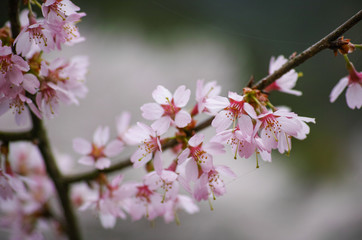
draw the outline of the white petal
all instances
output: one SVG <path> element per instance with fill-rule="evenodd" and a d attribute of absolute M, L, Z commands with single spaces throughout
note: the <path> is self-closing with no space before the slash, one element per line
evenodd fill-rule
<path fill-rule="evenodd" d="M 73 149 L 78 153 L 83 154 L 81 155 L 86 155 L 90 153 L 92 151 L 92 147 L 91 143 L 84 139 L 80 138 L 77 138 L 73 140 Z"/>
<path fill-rule="evenodd" d="M 106 127 L 102 128 L 101 126 L 96 129 L 96 130 L 93 137 L 93 142 L 99 147 L 104 146 L 108 140 L 109 138 L 109 127 Z"/>
<path fill-rule="evenodd" d="M 356 108 L 359 109 L 360 109 L 362 105 L 362 87 L 360 83 L 354 83 L 350 84 L 346 92 L 346 97 L 347 105 L 352 109 Z"/>
<path fill-rule="evenodd" d="M 156 133 L 159 136 L 164 135 L 162 134 L 166 133 L 170 126 L 172 120 L 169 116 L 165 116 L 161 118 L 160 118 L 154 122 L 151 126 L 152 128 Z"/>
<path fill-rule="evenodd" d="M 175 119 L 175 123 L 177 127 L 182 128 L 186 127 L 191 121 L 192 120 L 190 114 L 187 112 L 183 110 L 181 110 L 176 114 Z"/>
<path fill-rule="evenodd" d="M 104 154 L 109 157 L 113 157 L 119 154 L 123 149 L 124 144 L 121 141 L 117 140 L 113 140 L 108 144 L 104 150 Z"/>
<path fill-rule="evenodd" d="M 347 85 L 349 80 L 348 81 L 348 77 L 345 77 L 341 79 L 340 80 L 337 84 L 332 90 L 330 94 L 330 102 L 332 102 L 333 103 L 338 97 L 342 92 Z"/>
<path fill-rule="evenodd" d="M 141 106 L 142 115 L 145 119 L 150 120 L 154 120 L 158 119 L 163 115 L 164 111 L 164 110 L 159 104 L 153 103 L 148 103 Z"/>
<path fill-rule="evenodd" d="M 190 158 L 186 164 L 185 172 L 185 176 L 188 182 L 189 181 L 193 181 L 197 180 L 198 176 L 198 168 L 197 163 L 193 160 L 195 159 Z"/>
<path fill-rule="evenodd" d="M 176 106 L 181 108 L 185 106 L 189 100 L 191 92 L 189 89 L 185 89 L 187 88 L 183 85 L 179 87 L 178 87 L 175 92 L 173 97 L 174 103 Z"/>
<path fill-rule="evenodd" d="M 90 166 L 94 165 L 94 158 L 89 156 L 85 156 L 81 158 L 78 160 L 78 163 L 85 165 Z"/>
<path fill-rule="evenodd" d="M 96 160 L 95 165 L 96 168 L 101 170 L 107 168 L 111 165 L 111 161 L 107 158 L 100 158 Z"/>
<path fill-rule="evenodd" d="M 190 146 L 195 147 L 199 145 L 203 142 L 204 138 L 204 135 L 199 133 L 200 134 L 195 134 L 194 136 L 189 139 L 188 143 Z"/>
<path fill-rule="evenodd" d="M 153 91 L 152 96 L 155 101 L 160 104 L 168 104 L 172 99 L 172 95 L 170 91 L 164 87 L 160 85 Z"/>
<path fill-rule="evenodd" d="M 154 166 L 154 168 L 157 174 L 160 175 L 161 175 L 163 168 L 162 164 L 161 153 L 160 151 L 156 151 L 153 162 Z"/>

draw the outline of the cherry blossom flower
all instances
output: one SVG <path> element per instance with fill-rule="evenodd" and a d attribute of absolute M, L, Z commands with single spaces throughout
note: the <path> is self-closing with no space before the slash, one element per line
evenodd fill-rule
<path fill-rule="evenodd" d="M 111 183 L 107 184 L 105 189 L 100 192 L 100 196 L 96 199 L 94 199 L 94 194 L 90 195 L 92 198 L 87 200 L 83 199 L 80 200 L 84 202 L 80 209 L 80 210 L 84 210 L 88 208 L 92 208 L 98 213 L 101 223 L 104 228 L 113 228 L 116 223 L 116 219 L 119 218 L 125 219 L 126 215 L 123 209 L 124 201 L 136 193 L 136 189 L 134 188 L 127 187 L 127 185 L 121 185 L 123 179 L 123 175 L 119 175 L 113 179 Z M 78 195 L 77 201 L 79 201 L 80 196 Z"/>
<path fill-rule="evenodd" d="M 165 210 L 165 206 L 162 202 L 162 197 L 159 193 L 155 191 L 154 186 L 153 187 L 144 183 L 142 184 L 138 184 L 132 185 L 137 189 L 136 194 L 131 198 L 129 198 L 124 201 L 125 205 L 125 209 L 130 216 L 133 221 L 136 221 L 140 219 L 144 216 L 149 220 L 152 220 L 159 216 L 163 215 Z"/>
<path fill-rule="evenodd" d="M 68 63 L 63 58 L 58 58 L 49 63 L 43 61 L 41 64 L 40 75 L 45 79 L 41 83 L 39 91 L 36 97 L 36 101 L 39 108 L 46 117 L 51 118 L 58 113 L 59 101 L 68 104 L 79 104 L 77 97 L 84 97 L 87 90 L 84 85 L 81 78 L 84 77 L 85 69 L 87 65 L 87 60 L 86 64 L 78 65 L 79 61 Z M 76 70 L 81 70 L 78 74 Z"/>
<path fill-rule="evenodd" d="M 12 52 L 11 47 L 7 46 L 2 46 L 2 42 L 0 39 L 0 87 L 2 84 L 2 82 L 7 81 L 17 86 L 18 86 L 22 83 L 24 79 L 23 72 L 27 72 L 30 68 L 27 62 L 23 60 L 24 59 L 17 55 L 13 55 Z"/>
<path fill-rule="evenodd" d="M 211 139 L 211 142 L 217 142 L 223 144 L 227 144 L 231 146 L 232 150 L 235 154 L 234 158 L 236 159 L 237 155 L 241 157 L 246 159 L 250 157 L 255 153 L 260 153 L 263 160 L 267 161 L 271 161 L 271 157 L 270 152 L 271 151 L 267 152 L 261 139 L 258 135 L 258 132 L 261 122 L 257 121 L 254 127 L 251 117 L 244 115 L 238 119 L 238 123 L 235 129 L 231 129 L 223 131 L 219 133 Z"/>
<path fill-rule="evenodd" d="M 294 113 L 288 111 L 284 109 L 280 109 L 274 112 L 267 112 L 259 115 L 258 118 L 262 123 L 261 126 L 261 132 L 260 134 L 265 147 L 268 152 L 272 149 L 278 148 L 279 152 L 283 154 L 286 150 L 289 153 L 291 149 L 291 137 L 304 138 L 309 131 L 309 127 L 305 124 L 302 124 L 302 122 L 315 122 L 314 118 L 300 117 Z"/>
<path fill-rule="evenodd" d="M 194 197 L 197 201 L 206 200 L 209 198 L 209 195 L 212 195 L 214 200 L 216 199 L 216 196 L 221 196 L 225 194 L 226 193 L 226 189 L 224 181 L 220 178 L 220 174 L 231 177 L 235 178 L 237 176 L 236 175 L 230 168 L 226 166 L 221 165 L 219 166 L 214 167 L 208 172 L 204 172 L 200 177 L 195 183 L 193 195 Z"/>
<path fill-rule="evenodd" d="M 13 113 L 15 114 L 15 120 L 18 125 L 22 125 L 26 123 L 28 117 L 27 113 L 27 109 L 24 105 L 28 105 L 33 112 L 40 118 L 40 113 L 30 98 L 26 97 L 26 93 L 25 90 L 30 93 L 35 94 L 36 90 L 39 86 L 39 82 L 36 77 L 32 74 L 25 74 L 23 77 L 23 81 L 21 85 L 17 86 L 12 84 L 8 82 L 4 84 L 0 87 L 0 92 L 3 92 L 3 97 L 0 97 L 0 115 L 1 115 L 10 109 L 13 109 Z M 25 112 L 25 114 L 22 113 Z"/>
<path fill-rule="evenodd" d="M 176 221 L 178 221 L 177 212 L 181 209 L 185 210 L 188 214 L 193 214 L 199 211 L 199 208 L 189 196 L 183 195 L 178 194 L 174 199 L 167 200 L 164 204 L 164 211 L 165 209 L 163 216 L 166 223 L 168 223 L 173 222 L 176 217 Z"/>
<path fill-rule="evenodd" d="M 19 34 L 16 38 L 13 44 L 16 44 L 16 51 L 18 54 L 22 54 L 22 56 L 26 56 L 30 51 L 32 49 L 32 45 L 37 45 L 42 51 L 49 52 L 55 48 L 55 45 L 51 31 L 48 28 L 47 23 L 43 20 L 36 20 L 34 16 L 29 16 L 29 25 L 23 28 Z"/>
<path fill-rule="evenodd" d="M 13 171 L 19 174 L 19 175 L 31 177 L 33 175 L 46 175 L 46 170 L 44 165 L 42 156 L 37 147 L 31 143 L 27 142 L 15 142 L 10 144 L 9 154 L 9 158 L 11 162 Z"/>
<path fill-rule="evenodd" d="M 216 132 L 218 133 L 228 128 L 232 123 L 236 124 L 238 118 L 244 115 L 249 115 L 253 118 L 257 117 L 256 113 L 253 107 L 248 103 L 244 101 L 244 97 L 234 92 L 229 92 L 228 97 L 230 98 L 221 97 L 217 96 L 217 97 L 207 99 L 206 103 L 206 107 L 213 112 L 218 112 L 213 121 L 212 122 L 212 126 L 216 128 Z"/>
<path fill-rule="evenodd" d="M 159 85 L 153 92 L 152 96 L 156 103 L 150 103 L 144 104 L 141 108 L 142 112 L 142 116 L 146 119 L 151 120 L 157 120 L 152 124 L 158 128 L 162 127 L 161 126 L 167 130 L 171 124 L 177 127 L 182 128 L 186 127 L 191 121 L 191 117 L 189 113 L 181 109 L 186 105 L 189 100 L 191 92 L 183 85 L 177 88 L 173 95 L 172 95 L 170 91 L 162 86 Z"/>
<path fill-rule="evenodd" d="M 206 148 L 209 151 L 207 152 L 205 150 L 202 146 L 204 139 L 204 134 L 196 134 L 188 140 L 188 146 L 178 157 L 178 165 L 182 164 L 186 161 L 185 171 L 185 175 L 187 182 L 194 181 L 198 178 L 199 174 L 199 165 L 201 168 L 202 172 L 209 172 L 213 167 L 213 157 L 209 152 L 217 153 L 223 153 L 223 145 L 216 143 L 212 143 L 210 148 Z"/>
<path fill-rule="evenodd" d="M 60 51 L 61 49 L 61 44 L 65 43 L 69 45 L 73 45 L 73 44 L 81 42 L 85 40 L 85 38 L 80 36 L 78 29 L 75 25 L 75 24 L 81 20 L 79 19 L 83 17 L 87 14 L 83 13 L 75 13 L 65 18 L 67 19 L 63 20 L 59 20 L 59 18 L 58 17 L 53 15 L 49 15 L 47 25 L 48 29 L 50 30 L 54 40 L 55 45 Z"/>
<path fill-rule="evenodd" d="M 126 136 L 131 142 L 138 143 L 142 143 L 138 147 L 138 149 L 133 153 L 131 157 L 131 161 L 136 169 L 143 166 L 148 162 L 154 157 L 154 164 L 158 172 L 162 169 L 161 155 L 162 149 L 161 147 L 160 136 L 165 133 L 165 129 L 155 129 L 152 127 L 150 127 L 145 124 L 138 122 L 137 125 L 131 128 L 127 131 Z"/>
<path fill-rule="evenodd" d="M 110 167 L 111 162 L 109 157 L 113 157 L 119 154 L 123 149 L 123 143 L 118 140 L 114 140 L 107 144 L 109 137 L 109 128 L 107 127 L 101 128 L 103 127 L 98 127 L 95 132 L 93 138 L 93 142 L 91 143 L 86 140 L 81 138 L 77 138 L 73 140 L 73 147 L 75 151 L 83 155 L 85 155 L 78 160 L 79 163 L 90 166 L 94 166 L 98 169 L 102 169 Z"/>
<path fill-rule="evenodd" d="M 51 18 L 59 18 L 59 20 L 61 20 L 65 21 L 66 17 L 70 15 L 75 13 L 81 9 L 69 0 L 46 0 L 42 5 L 42 12 L 44 17 L 48 19 Z"/>
<path fill-rule="evenodd" d="M 162 203 L 170 199 L 174 199 L 177 195 L 179 189 L 177 181 L 178 176 L 175 172 L 167 170 L 163 170 L 159 173 L 154 172 L 156 171 L 151 172 L 144 177 L 144 182 L 153 189 L 161 189 L 163 198 L 162 199 Z"/>
<path fill-rule="evenodd" d="M 341 79 L 340 80 L 337 84 L 332 90 L 330 94 L 330 102 L 334 102 L 343 91 L 347 86 L 346 96 L 346 99 L 348 107 L 352 109 L 356 108 L 360 109 L 362 105 L 362 72 L 357 72 L 352 63 L 350 63 L 347 67 L 349 71 L 349 75 Z"/>
<path fill-rule="evenodd" d="M 197 80 L 196 93 L 196 99 L 197 103 L 193 111 L 192 110 L 192 115 L 196 115 L 198 113 L 203 113 L 201 112 L 209 113 L 211 113 L 210 112 L 206 106 L 206 102 L 208 98 L 212 98 L 217 96 L 219 95 L 221 91 L 221 86 L 217 85 L 216 81 L 209 82 L 204 85 L 204 80 Z"/>
<path fill-rule="evenodd" d="M 298 77 L 298 73 L 293 69 L 292 69 L 286 73 L 281 77 L 271 84 L 264 89 L 264 91 L 269 92 L 275 90 L 291 94 L 298 96 L 301 96 L 303 92 L 291 89 L 295 87 Z M 284 56 L 281 55 L 276 58 L 273 56 L 270 61 L 269 70 L 269 74 L 271 74 L 275 72 L 275 71 L 279 69 L 288 61 Z"/>

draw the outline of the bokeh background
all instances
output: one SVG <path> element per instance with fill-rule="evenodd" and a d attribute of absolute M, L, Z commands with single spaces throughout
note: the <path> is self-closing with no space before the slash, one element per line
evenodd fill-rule
<path fill-rule="evenodd" d="M 62 106 L 59 117 L 46 121 L 51 140 L 56 151 L 68 154 L 76 161 L 78 156 L 72 149 L 72 139 L 79 136 L 90 139 L 98 125 L 109 125 L 115 137 L 115 117 L 125 110 L 131 111 L 133 122 L 142 121 L 140 107 L 144 103 L 152 101 L 151 92 L 159 83 L 172 91 L 182 84 L 193 90 L 192 102 L 197 79 L 216 80 L 223 88 L 224 97 L 229 90 L 240 92 L 252 75 L 258 80 L 267 75 L 270 57 L 282 54 L 287 57 L 294 52 L 299 53 L 324 36 L 361 9 L 361 0 L 333 1 L 322 0 L 318 1 L 268 1 L 198 0 L 174 1 L 170 0 L 120 1 L 73 0 L 87 15 L 79 25 L 80 31 L 88 40 L 73 47 L 63 47 L 62 56 L 89 55 L 90 66 L 87 82 L 89 93 L 79 106 Z M 255 170 L 255 161 L 242 159 L 234 160 L 231 154 L 216 159 L 216 163 L 231 165 L 238 175 L 238 179 L 226 180 L 229 193 L 213 202 L 214 211 L 210 211 L 208 202 L 199 204 L 202 211 L 192 216 L 181 213 L 181 225 L 163 223 L 162 219 L 156 221 L 153 227 L 145 220 L 134 222 L 130 220 L 118 221 L 114 230 L 103 230 L 95 215 L 88 212 L 77 212 L 85 239 L 216 239 L 362 239 L 362 111 L 348 109 L 343 93 L 334 104 L 329 104 L 329 93 L 338 80 L 347 74 L 343 57 L 334 57 L 332 51 L 324 51 L 295 69 L 305 75 L 298 80 L 296 88 L 304 93 L 301 97 L 277 93 L 272 93 L 271 100 L 274 105 L 286 105 L 301 116 L 316 117 L 317 124 L 311 126 L 311 133 L 305 141 L 294 140 L 291 155 L 287 157 L 274 154 L 272 163 L 263 163 L 260 169 Z M 0 117 L 0 130 L 20 130 L 30 126 L 19 127 L 14 124 L 12 113 Z M 362 22 L 344 35 L 358 44 L 362 41 Z M 362 69 L 362 51 L 357 51 L 349 56 L 358 70 Z M 0 11 L 0 24 L 4 23 L 7 15 L 7 1 L 2 1 Z M 142 171 L 127 170 L 126 179 L 137 179 L 142 175 Z M 6 239 L 6 233 L 0 231 L 0 239 Z M 210 135 L 215 130 L 209 129 L 204 133 Z M 49 59 L 56 58 L 56 54 L 49 55 Z"/>

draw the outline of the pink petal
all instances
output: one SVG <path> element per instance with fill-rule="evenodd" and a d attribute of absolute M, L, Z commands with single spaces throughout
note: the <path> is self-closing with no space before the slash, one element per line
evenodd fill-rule
<path fill-rule="evenodd" d="M 121 141 L 117 140 L 113 140 L 108 144 L 104 150 L 104 154 L 109 157 L 114 157 L 120 153 L 121 152 L 122 152 L 124 144 Z"/>
<path fill-rule="evenodd" d="M 209 98 L 206 100 L 205 107 L 211 111 L 213 113 L 215 113 L 221 110 L 222 109 L 226 108 L 230 103 L 227 97 L 216 96 L 212 98 Z"/>
<path fill-rule="evenodd" d="M 208 173 L 213 167 L 213 162 L 212 158 L 213 159 L 212 155 L 211 155 L 207 153 L 206 153 L 202 155 L 204 156 L 204 158 L 203 162 L 200 163 L 201 168 L 204 173 Z"/>
<path fill-rule="evenodd" d="M 81 155 L 86 155 L 90 153 L 92 151 L 92 147 L 91 143 L 90 143 L 86 140 L 81 138 L 77 138 L 73 140 L 73 149 L 78 153 L 83 154 Z"/>
<path fill-rule="evenodd" d="M 178 157 L 178 165 L 182 164 L 189 156 L 190 154 L 190 150 L 191 149 L 187 148 L 182 152 L 181 153 Z"/>
<path fill-rule="evenodd" d="M 200 133 L 199 133 L 197 134 L 196 134 L 192 137 L 189 139 L 188 144 L 193 147 L 195 147 L 201 144 L 204 140 L 204 135 Z"/>
<path fill-rule="evenodd" d="M 101 170 L 107 168 L 111 165 L 111 161 L 107 158 L 100 158 L 96 160 L 95 165 L 96 168 Z"/>
<path fill-rule="evenodd" d="M 175 173 L 175 172 L 167 170 L 163 170 L 165 171 L 162 171 L 161 178 L 163 180 L 166 182 L 170 183 L 176 181 L 176 180 L 178 176 L 179 175 Z"/>
<path fill-rule="evenodd" d="M 153 165 L 154 163 L 154 168 L 157 174 L 160 175 L 161 175 L 163 168 L 162 164 L 161 153 L 160 151 L 156 151 L 155 155 L 154 156 Z"/>
<path fill-rule="evenodd" d="M 289 89 L 280 89 L 279 91 L 283 92 L 297 96 L 301 96 L 302 94 L 302 92 L 297 90 Z"/>
<path fill-rule="evenodd" d="M 190 197 L 183 195 L 178 195 L 178 202 L 183 209 L 188 213 L 191 214 L 195 213 L 199 211 L 199 208 L 193 201 Z"/>
<path fill-rule="evenodd" d="M 243 96 L 240 95 L 234 92 L 229 91 L 228 96 L 230 98 L 234 100 L 239 102 L 243 100 Z"/>
<path fill-rule="evenodd" d="M 102 226 L 107 229 L 112 228 L 116 225 L 116 217 L 110 214 L 101 214 L 99 215 Z"/>
<path fill-rule="evenodd" d="M 226 129 L 232 124 L 233 120 L 229 117 L 230 111 L 224 110 L 217 114 L 212 122 L 212 125 L 215 129 L 216 127 L 216 132 L 218 133 Z"/>
<path fill-rule="evenodd" d="M 81 157 L 78 161 L 78 163 L 85 165 L 90 166 L 94 165 L 94 158 L 89 156 L 83 156 L 85 157 Z"/>
<path fill-rule="evenodd" d="M 129 112 L 123 112 L 122 114 L 116 117 L 116 125 L 118 134 L 122 134 L 125 133 L 128 128 L 130 123 L 131 115 Z"/>
<path fill-rule="evenodd" d="M 17 86 L 19 86 L 23 81 L 23 75 L 21 71 L 15 67 L 14 67 L 9 71 L 7 72 L 6 77 L 11 83 Z"/>
<path fill-rule="evenodd" d="M 134 164 L 133 163 L 133 167 L 138 168 L 144 166 L 147 162 L 151 160 L 152 156 L 153 155 L 149 153 L 144 151 L 144 150 L 139 149 L 131 156 L 131 160 Z"/>
<path fill-rule="evenodd" d="M 32 94 L 34 94 L 36 93 L 36 89 L 39 88 L 40 84 L 38 80 L 35 75 L 31 74 L 25 74 L 22 86 L 23 86 L 25 90 Z"/>
<path fill-rule="evenodd" d="M 243 106 L 245 111 L 246 112 L 254 119 L 258 118 L 257 114 L 256 114 L 255 110 L 250 104 L 245 102 Z"/>
<path fill-rule="evenodd" d="M 167 131 L 169 128 L 172 121 L 172 119 L 168 116 L 164 116 L 155 121 L 151 126 L 154 130 L 158 136 L 160 136 L 167 132 Z"/>
<path fill-rule="evenodd" d="M 172 99 L 172 95 L 170 91 L 164 87 L 160 85 L 153 91 L 152 95 L 153 99 L 159 104 L 169 104 L 169 103 Z"/>
<path fill-rule="evenodd" d="M 217 142 L 209 142 L 204 148 L 208 153 L 213 154 L 221 154 L 225 153 L 224 146 L 224 145 Z"/>
<path fill-rule="evenodd" d="M 181 110 L 176 114 L 175 119 L 175 123 L 177 127 L 182 128 L 186 127 L 191 121 L 192 120 L 190 114 L 187 112 L 183 110 Z"/>
<path fill-rule="evenodd" d="M 228 167 L 223 165 L 218 165 L 220 166 L 216 166 L 215 169 L 218 172 L 223 175 L 235 178 L 238 176 L 231 170 L 232 169 Z"/>
<path fill-rule="evenodd" d="M 185 106 L 189 100 L 191 92 L 189 89 L 185 89 L 187 88 L 183 85 L 179 87 L 178 87 L 175 92 L 173 98 L 175 106 L 179 107 L 181 108 Z"/>
<path fill-rule="evenodd" d="M 187 163 L 186 164 L 185 171 L 185 175 L 186 179 L 188 182 L 197 180 L 198 176 L 198 168 L 197 164 L 193 159 L 189 159 Z"/>
<path fill-rule="evenodd" d="M 12 55 L 11 59 L 14 63 L 18 69 L 24 72 L 26 72 L 30 70 L 30 68 L 27 62 L 21 57 L 17 55 Z"/>
<path fill-rule="evenodd" d="M 238 123 L 240 130 L 242 133 L 244 137 L 244 139 L 246 139 L 250 138 L 252 134 L 254 129 L 253 130 L 253 125 L 252 121 L 250 117 L 246 115 L 243 115 L 238 119 Z"/>
<path fill-rule="evenodd" d="M 145 104 L 140 108 L 142 112 L 142 115 L 145 119 L 150 120 L 154 120 L 158 119 L 163 115 L 164 111 L 164 110 L 159 104 L 153 103 L 149 103 Z"/>
<path fill-rule="evenodd" d="M 348 77 L 345 77 L 341 79 L 340 80 L 337 84 L 332 90 L 330 94 L 330 102 L 332 102 L 333 103 L 338 97 L 340 95 L 347 85 L 349 80 L 348 81 Z"/>
<path fill-rule="evenodd" d="M 109 127 L 106 127 L 102 128 L 101 126 L 97 128 L 94 134 L 93 139 L 94 144 L 95 144 L 99 147 L 104 146 L 108 140 L 109 138 Z"/>
<path fill-rule="evenodd" d="M 362 104 L 362 88 L 361 84 L 357 82 L 358 83 L 354 83 L 350 84 L 346 92 L 346 97 L 347 105 L 352 109 L 356 108 L 359 109 L 361 108 Z"/>

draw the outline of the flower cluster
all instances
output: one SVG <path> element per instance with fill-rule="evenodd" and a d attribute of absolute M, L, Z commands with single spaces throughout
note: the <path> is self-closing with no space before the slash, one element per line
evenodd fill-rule
<path fill-rule="evenodd" d="M 76 12 L 80 9 L 70 1 L 66 0 L 47 0 L 41 6 L 44 19 L 37 19 L 32 11 L 30 3 L 29 10 L 22 11 L 21 18 L 21 31 L 18 36 L 14 39 L 11 34 L 8 25 L 0 29 L 0 73 L 0 116 L 12 108 L 15 115 L 16 123 L 20 125 L 26 122 L 27 114 L 23 114 L 29 107 L 35 115 L 42 119 L 43 116 L 50 118 L 58 113 L 59 101 L 68 104 L 78 104 L 78 98 L 83 98 L 87 92 L 85 84 L 85 75 L 87 71 L 88 61 L 86 57 L 76 57 L 70 60 L 59 58 L 52 61 L 48 61 L 43 58 L 43 52 L 49 52 L 57 49 L 61 49 L 62 44 L 72 45 L 83 40 L 78 31 L 75 25 L 86 14 Z"/>
<path fill-rule="evenodd" d="M 256 89 L 244 88 L 243 96 L 230 91 L 227 98 L 220 96 L 221 88 L 215 81 L 206 83 L 202 80 L 198 80 L 196 88 L 196 102 L 191 111 L 186 110 L 192 92 L 183 85 L 177 88 L 173 94 L 163 86 L 159 86 L 151 93 L 155 102 L 141 105 L 142 116 L 147 120 L 153 121 L 149 124 L 140 122 L 130 127 L 130 113 L 123 113 L 117 119 L 117 136 L 107 144 L 109 137 L 109 127 L 100 127 L 96 130 L 92 143 L 80 138 L 74 139 L 73 144 L 74 150 L 83 155 L 78 162 L 85 165 L 92 165 L 100 171 L 111 166 L 111 158 L 117 156 L 128 144 L 138 146 L 129 159 L 134 168 L 144 167 L 147 172 L 140 182 L 122 182 L 123 176 L 119 175 L 110 181 L 103 173 L 96 180 L 92 189 L 88 189 L 86 194 L 82 197 L 76 193 L 77 200 L 81 209 L 92 208 L 97 212 L 103 226 L 107 228 L 115 226 L 117 217 L 124 219 L 129 215 L 133 221 L 144 217 L 150 221 L 158 217 L 163 217 L 167 223 L 177 219 L 177 210 L 182 209 L 189 213 L 197 212 L 198 208 L 194 201 L 210 200 L 225 194 L 226 190 L 224 179 L 237 177 L 226 161 L 220 165 L 215 163 L 215 154 L 225 154 L 225 146 L 230 145 L 236 157 L 249 158 L 255 153 L 258 167 L 258 156 L 267 161 L 271 161 L 271 151 L 276 148 L 281 153 L 291 153 L 291 138 L 304 139 L 309 132 L 308 122 L 315 122 L 313 118 L 302 117 L 284 108 L 276 108 L 268 101 L 268 95 Z M 204 135 L 196 131 L 197 116 L 203 113 L 213 116 L 212 126 L 216 129 L 216 134 L 207 141 Z M 277 83 L 280 88 L 272 89 L 292 93 L 297 93 L 291 89 L 295 84 L 296 78 L 294 69 L 290 74 Z M 165 153 L 166 148 L 172 148 L 171 156 Z M 190 194 L 185 196 L 182 192 Z"/>
<path fill-rule="evenodd" d="M 64 230 L 62 225 L 51 206 L 52 201 L 55 193 L 55 189 L 52 182 L 49 178 L 45 169 L 42 157 L 36 146 L 30 143 L 21 142 L 10 144 L 9 148 L 5 152 L 3 146 L 1 158 L 3 164 L 0 167 L 0 210 L 1 214 L 0 227 L 8 229 L 10 234 L 10 239 L 43 239 L 42 230 L 47 230 L 51 229 L 56 232 L 62 234 Z"/>

